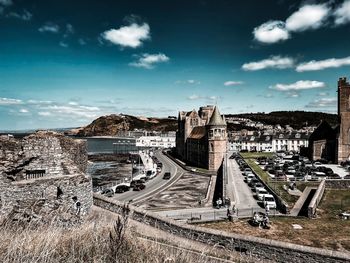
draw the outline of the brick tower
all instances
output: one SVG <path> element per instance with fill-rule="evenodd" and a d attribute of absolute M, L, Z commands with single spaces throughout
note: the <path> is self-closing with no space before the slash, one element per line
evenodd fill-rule
<path fill-rule="evenodd" d="M 208 158 L 208 170 L 216 170 L 220 167 L 225 153 L 226 153 L 227 141 L 227 125 L 225 121 L 221 116 L 218 107 L 215 107 L 208 124 L 206 126 L 208 134 Z"/>
<path fill-rule="evenodd" d="M 338 163 L 343 162 L 341 161 L 349 160 L 350 152 L 350 85 L 347 81 L 345 77 L 339 79 L 338 84 L 338 116 L 340 125 L 338 141 Z"/>

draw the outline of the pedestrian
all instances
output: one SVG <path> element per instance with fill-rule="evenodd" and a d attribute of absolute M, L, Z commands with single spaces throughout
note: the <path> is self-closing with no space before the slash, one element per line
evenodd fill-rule
<path fill-rule="evenodd" d="M 268 204 L 266 204 L 265 209 L 265 213 L 267 217 L 269 215 L 269 211 L 270 209 Z"/>

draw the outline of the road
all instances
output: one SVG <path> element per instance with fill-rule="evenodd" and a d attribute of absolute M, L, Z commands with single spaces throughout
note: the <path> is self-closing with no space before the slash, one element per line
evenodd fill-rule
<path fill-rule="evenodd" d="M 146 188 L 141 191 L 133 191 L 131 190 L 125 193 L 115 194 L 113 198 L 115 198 L 120 201 L 125 202 L 129 202 L 136 205 L 141 203 L 164 190 L 169 187 L 177 181 L 183 174 L 184 170 L 176 164 L 166 156 L 160 151 L 156 151 L 155 154 L 159 161 L 163 163 L 163 168 L 161 173 L 151 180 L 146 182 Z M 165 172 L 170 172 L 172 176 L 170 180 L 163 180 L 163 176 Z"/>
<path fill-rule="evenodd" d="M 250 208 L 257 209 L 261 207 L 257 204 L 257 200 L 254 197 L 251 189 L 248 184 L 244 182 L 244 178 L 235 159 L 228 159 L 227 164 L 228 178 L 228 182 L 227 191 L 233 192 L 235 203 L 235 207 L 238 209 L 252 209 Z"/>

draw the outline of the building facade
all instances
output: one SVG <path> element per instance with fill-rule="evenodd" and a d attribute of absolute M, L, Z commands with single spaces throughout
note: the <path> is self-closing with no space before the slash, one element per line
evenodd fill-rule
<path fill-rule="evenodd" d="M 139 147 L 145 147 L 164 148 L 172 148 L 176 146 L 176 137 L 174 136 L 143 136 L 137 139 L 136 140 L 136 146 Z"/>
<path fill-rule="evenodd" d="M 217 170 L 221 165 L 225 152 L 226 154 L 227 136 L 227 126 L 224 118 L 221 116 L 218 108 L 213 106 L 200 107 L 199 111 L 193 110 L 189 112 L 179 112 L 178 123 L 178 130 L 176 136 L 176 152 L 179 157 L 187 163 L 198 167 L 202 167 L 211 170 Z"/>

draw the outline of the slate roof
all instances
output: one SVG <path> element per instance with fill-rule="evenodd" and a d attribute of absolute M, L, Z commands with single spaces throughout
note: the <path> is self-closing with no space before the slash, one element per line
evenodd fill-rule
<path fill-rule="evenodd" d="M 206 130 L 205 126 L 196 126 L 198 127 L 194 127 L 188 138 L 193 139 L 200 139 L 206 136 Z"/>
<path fill-rule="evenodd" d="M 209 122 L 208 125 L 213 126 L 226 126 L 226 122 L 225 121 L 222 117 L 217 106 L 216 105 L 212 114 Z"/>

